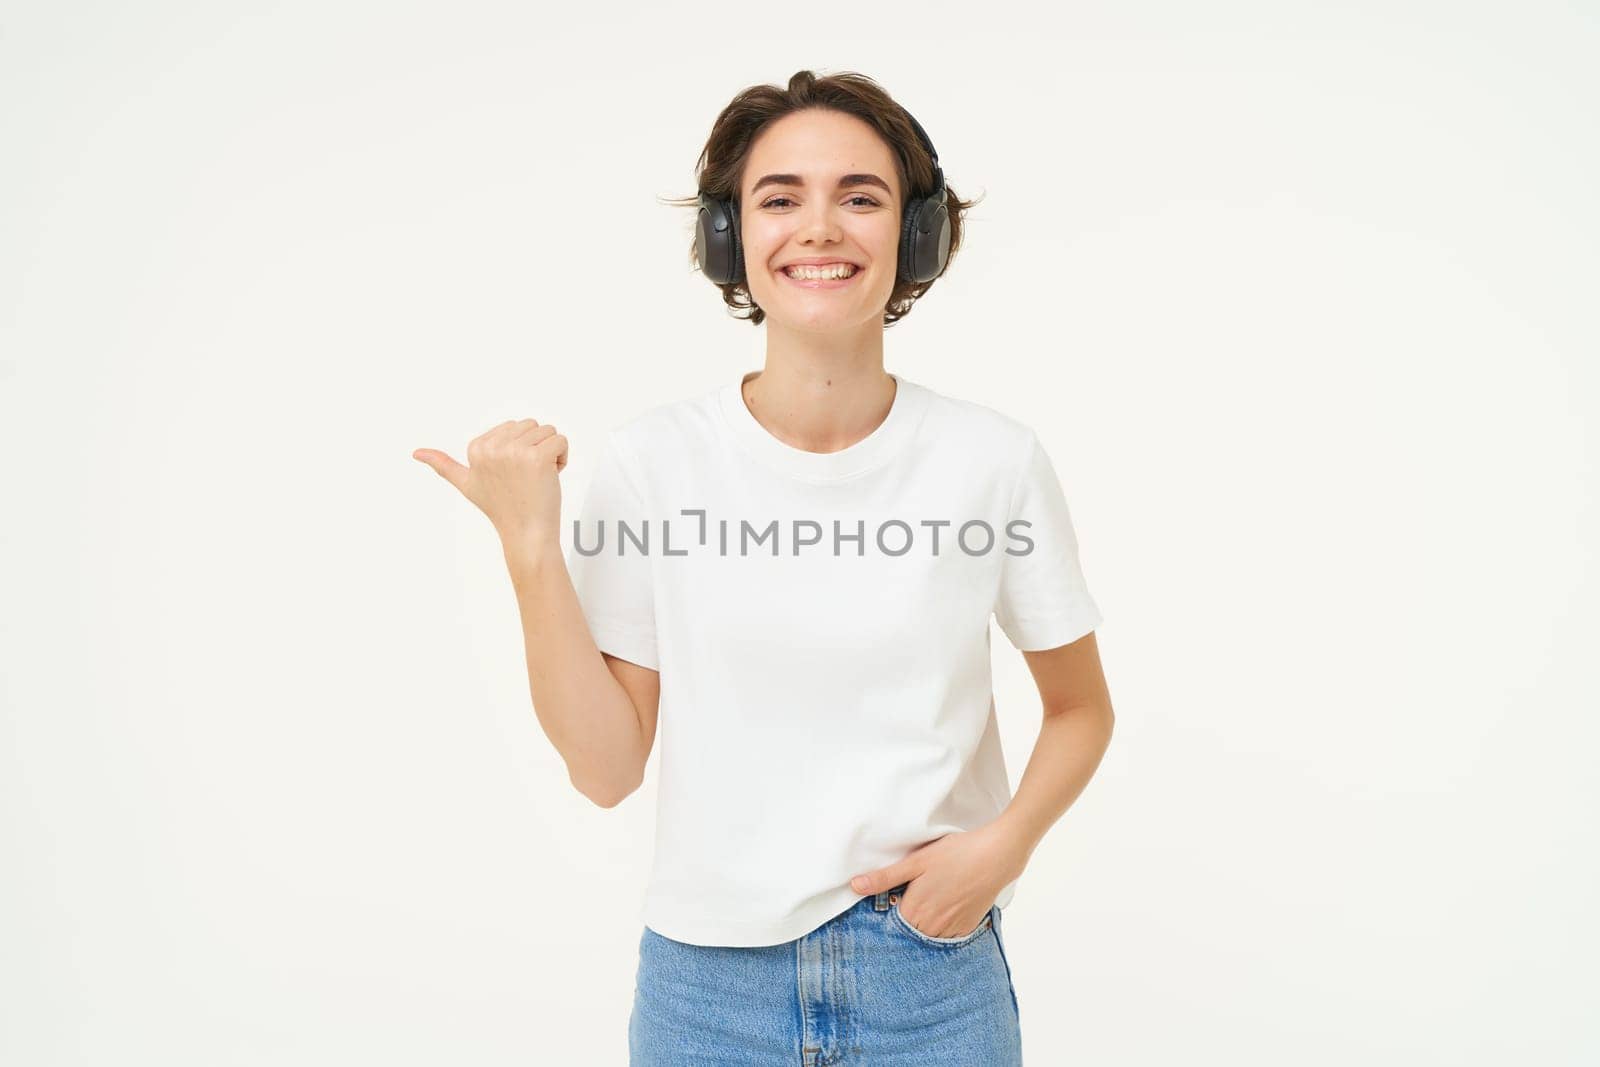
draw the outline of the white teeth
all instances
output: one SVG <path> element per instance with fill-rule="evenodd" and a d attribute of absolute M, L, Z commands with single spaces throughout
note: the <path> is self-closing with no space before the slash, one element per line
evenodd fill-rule
<path fill-rule="evenodd" d="M 847 277 L 854 273 L 856 268 L 847 264 L 823 267 L 795 266 L 785 268 L 786 273 L 795 278 L 806 280 L 826 280 Z"/>

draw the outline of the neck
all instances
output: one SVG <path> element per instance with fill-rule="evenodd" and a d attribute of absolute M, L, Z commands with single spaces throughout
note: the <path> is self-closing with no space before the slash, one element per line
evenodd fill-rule
<path fill-rule="evenodd" d="M 805 451 L 824 453 L 839 451 L 863 439 L 882 424 L 892 406 L 897 386 L 883 367 L 882 323 L 872 324 L 853 335 L 815 334 L 775 328 L 769 319 L 766 359 L 763 369 L 743 379 L 744 401 L 759 423 L 782 442 Z"/>

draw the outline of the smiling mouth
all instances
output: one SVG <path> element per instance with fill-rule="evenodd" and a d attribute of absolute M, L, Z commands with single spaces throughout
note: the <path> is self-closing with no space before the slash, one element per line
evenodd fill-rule
<path fill-rule="evenodd" d="M 846 286 L 862 273 L 864 269 L 848 264 L 838 266 L 831 266 L 818 270 L 811 268 L 783 267 L 777 272 L 796 285 L 807 288 L 840 288 Z M 804 272 L 799 274 L 794 273 L 797 269 Z"/>

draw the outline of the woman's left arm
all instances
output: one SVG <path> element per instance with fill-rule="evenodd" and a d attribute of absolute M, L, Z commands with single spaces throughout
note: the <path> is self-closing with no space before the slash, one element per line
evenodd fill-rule
<path fill-rule="evenodd" d="M 852 878 L 852 887 L 865 895 L 908 883 L 901 914 L 920 931 L 935 936 L 958 936 L 976 927 L 995 900 L 999 890 L 1020 876 L 1039 841 L 1086 787 L 1109 744 L 1115 718 L 1099 657 L 1094 631 L 1065 646 L 1023 653 L 1041 694 L 1044 716 L 1039 736 L 1012 800 L 994 820 L 969 832 L 947 834 L 887 866 Z"/>
<path fill-rule="evenodd" d="M 1073 643 L 1044 651 L 1028 651 L 1023 654 L 1039 690 L 1044 709 L 1040 734 L 1011 802 L 988 827 L 1015 852 L 1015 875 L 1019 874 L 1042 837 L 1079 796 L 1098 767 L 1110 741 L 1114 724 L 1113 708 L 1098 653 L 1095 633 L 1091 632 Z"/>

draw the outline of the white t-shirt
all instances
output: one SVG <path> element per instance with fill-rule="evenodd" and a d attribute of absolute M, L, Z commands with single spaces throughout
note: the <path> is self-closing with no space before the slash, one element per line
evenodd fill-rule
<path fill-rule="evenodd" d="M 978 828 L 994 819 L 1011 798 L 990 683 L 990 616 L 1018 650 L 1043 650 L 1076 641 L 1102 621 L 1084 580 L 1066 499 L 1034 430 L 984 405 L 952 398 L 893 374 L 898 386 L 887 418 L 867 437 L 840 452 L 812 453 L 782 443 L 755 420 L 737 382 L 650 409 L 610 429 L 577 520 L 563 527 L 563 552 L 598 649 L 660 672 L 658 799 L 653 868 L 641 915 L 646 925 L 669 938 L 699 945 L 775 945 L 804 935 L 862 898 L 848 882 L 946 834 Z M 1015 893 L 1014 880 L 995 899 L 1003 907 Z"/>

